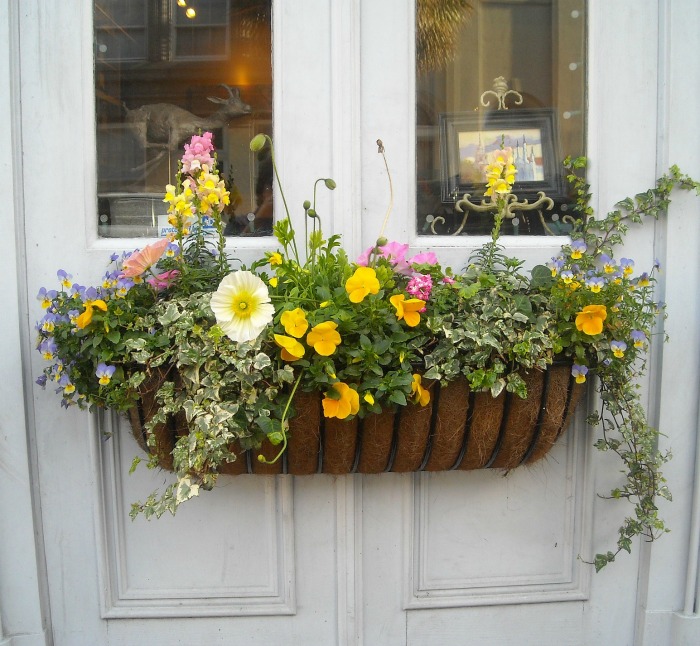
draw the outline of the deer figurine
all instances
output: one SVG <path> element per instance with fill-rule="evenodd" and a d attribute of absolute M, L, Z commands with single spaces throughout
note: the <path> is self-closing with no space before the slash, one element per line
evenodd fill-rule
<path fill-rule="evenodd" d="M 130 125 L 133 132 L 144 150 L 148 148 L 162 148 L 163 150 L 155 157 L 138 169 L 157 163 L 167 152 L 176 150 L 180 142 L 199 131 L 206 131 L 222 127 L 232 119 L 250 113 L 252 108 L 241 100 L 239 89 L 221 83 L 228 93 L 228 98 L 208 97 L 209 101 L 221 105 L 210 117 L 200 117 L 184 109 L 172 104 L 163 103 L 147 104 L 134 109 L 129 109 L 124 105 L 126 113 L 125 122 Z"/>

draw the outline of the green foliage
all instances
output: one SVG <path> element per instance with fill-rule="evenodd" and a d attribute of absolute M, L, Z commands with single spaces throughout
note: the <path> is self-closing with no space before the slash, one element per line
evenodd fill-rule
<path fill-rule="evenodd" d="M 553 322 L 545 296 L 531 291 L 527 277 L 519 271 L 523 262 L 503 255 L 496 243 L 489 243 L 471 256 L 469 265 L 450 291 L 435 302 L 435 314 L 427 321 L 435 338 L 431 352 L 425 356 L 426 377 L 450 382 L 461 374 L 465 376 L 474 390 L 490 390 L 495 398 L 504 388 L 522 397 L 528 396 L 520 372 L 524 369 L 545 368 L 552 362 L 554 354 L 554 340 L 549 332 Z"/>
<path fill-rule="evenodd" d="M 316 189 L 334 190 L 334 180 L 322 177 L 313 186 L 313 200 L 304 202 L 304 238 L 294 230 L 281 185 L 285 216 L 273 226 L 279 247 L 243 270 L 273 304 L 253 340 L 239 338 L 238 319 L 247 320 L 248 300 L 240 311 L 221 284 L 229 272 L 219 206 L 229 199 L 212 166 L 181 174 L 166 196 L 177 231 L 174 249 L 129 279 L 122 267 L 143 254 L 115 256 L 99 288 L 84 289 L 59 270 L 61 290 L 39 292 L 47 313 L 38 324 L 38 349 L 50 363 L 42 381 L 55 384 L 65 406 L 104 407 L 126 412 L 138 404 L 146 386 L 154 387 L 159 410 L 145 425 L 149 445 L 155 446 L 155 427 L 172 419 L 184 420 L 188 431 L 179 436 L 172 454 L 177 481 L 132 506 L 132 515 L 159 516 L 214 485 L 222 466 L 236 459 L 234 448 L 257 449 L 266 438 L 283 453 L 297 389 L 322 393 L 324 416 L 350 419 L 414 402 L 426 405 L 430 396 L 420 377 L 446 383 L 464 377 L 473 390 L 527 397 L 525 372 L 546 369 L 558 357 L 573 363 L 572 374 L 580 383 L 595 374 L 602 406 L 588 421 L 602 430 L 595 447 L 620 457 L 624 481 L 610 492 L 609 498 L 631 502 L 633 511 L 620 527 L 616 549 L 594 557 L 597 571 L 630 548 L 637 535 L 652 541 L 667 530 L 655 504 L 659 497 L 671 499 L 661 469 L 671 456 L 658 451 L 658 431 L 648 425 L 637 384 L 646 367 L 646 351 L 664 306 L 654 301 L 655 266 L 647 272 L 636 272 L 632 259 L 614 257 L 630 226 L 666 211 L 673 188 L 700 191 L 700 185 L 674 167 L 650 190 L 622 201 L 605 218 L 593 218 L 583 158 L 565 162 L 577 198 L 575 234 L 552 261 L 525 274 L 521 260 L 506 256 L 498 241 L 501 224 L 507 213 L 514 170 L 504 160 L 488 180 L 496 212 L 491 240 L 473 253 L 461 273 L 442 268 L 431 253 L 406 258 L 408 246 L 380 239 L 355 263 L 348 258 L 337 235 L 324 236 Z M 214 294 L 231 302 L 229 318 L 221 318 Z M 257 150 L 270 143 L 275 176 L 279 179 L 269 138 L 259 135 L 252 143 Z M 205 215 L 213 221 L 213 232 L 205 229 Z"/>
<path fill-rule="evenodd" d="M 674 166 L 658 180 L 655 188 L 618 202 L 614 210 L 601 219 L 594 219 L 589 205 L 590 193 L 581 172 L 586 169 L 585 159 L 565 161 L 570 181 L 575 188 L 580 221 L 571 246 L 565 246 L 559 258 L 553 260 L 552 274 L 560 277 L 547 288 L 552 307 L 558 314 L 562 345 L 570 357 L 595 368 L 598 389 L 601 394 L 601 412 L 589 417 L 589 424 L 601 427 L 602 436 L 595 444 L 600 451 L 613 451 L 621 460 L 625 484 L 610 491 L 609 498 L 626 500 L 633 505 L 634 514 L 626 518 L 619 530 L 616 551 L 596 555 L 593 563 L 598 571 L 623 551 L 630 552 L 632 541 L 637 535 L 651 542 L 669 530 L 659 516 L 656 501 L 659 497 L 672 500 L 661 469 L 672 455 L 658 450 L 658 430 L 649 426 L 640 398 L 638 380 L 646 371 L 646 349 L 654 333 L 657 320 L 665 305 L 653 302 L 653 286 L 658 263 L 649 272 L 633 277 L 633 262 L 629 259 L 613 260 L 614 250 L 622 243 L 631 224 L 641 224 L 645 216 L 657 219 L 667 210 L 673 188 L 693 190 L 700 195 L 700 185 Z M 601 334 L 589 335 L 569 323 L 588 305 L 604 305 L 608 314 Z M 571 288 L 577 282 L 592 284 L 594 278 L 605 279 L 599 290 Z M 626 345 L 622 354 L 612 352 L 612 344 L 622 340 Z M 576 273 L 565 281 L 560 276 L 576 264 Z M 583 242 L 584 253 L 572 255 L 577 240 Z"/>

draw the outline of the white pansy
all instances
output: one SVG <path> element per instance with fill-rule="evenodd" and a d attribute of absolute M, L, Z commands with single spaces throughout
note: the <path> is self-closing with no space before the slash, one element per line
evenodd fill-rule
<path fill-rule="evenodd" d="M 225 276 L 211 299 L 211 308 L 216 318 L 217 323 L 227 336 L 237 342 L 253 341 L 272 320 L 274 315 L 274 308 L 270 301 L 269 293 L 266 285 L 259 277 L 248 271 L 236 271 Z"/>

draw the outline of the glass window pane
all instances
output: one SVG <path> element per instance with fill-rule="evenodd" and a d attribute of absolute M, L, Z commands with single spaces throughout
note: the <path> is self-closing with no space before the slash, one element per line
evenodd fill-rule
<path fill-rule="evenodd" d="M 477 205 L 484 199 L 486 180 L 484 169 L 497 149 L 508 148 L 517 170 L 514 194 L 533 203 L 542 190 L 555 201 L 553 210 L 521 211 L 504 223 L 502 235 L 562 235 L 571 230 L 567 222 L 573 200 L 563 176 L 562 161 L 567 156 L 576 157 L 585 154 L 585 0 L 416 0 L 417 178 L 417 232 L 422 235 L 450 235 L 489 234 L 493 218 L 480 212 L 461 213 L 454 205 L 466 192 Z"/>
<path fill-rule="evenodd" d="M 272 133 L 271 0 L 160 0 L 151 3 L 140 0 L 94 0 L 98 199 L 99 234 L 107 237 L 164 236 L 169 229 L 163 196 L 166 184 L 174 182 L 183 144 L 194 133 L 213 131 L 220 169 L 231 192 L 231 203 L 224 214 L 227 235 L 271 235 L 272 219 L 269 162 L 250 153 L 248 143 L 257 132 Z"/>

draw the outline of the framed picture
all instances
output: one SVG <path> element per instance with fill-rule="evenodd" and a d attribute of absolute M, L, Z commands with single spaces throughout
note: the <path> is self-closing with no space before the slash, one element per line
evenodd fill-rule
<path fill-rule="evenodd" d="M 563 177 L 557 137 L 555 114 L 550 108 L 549 109 L 450 113 L 440 114 L 441 189 L 442 202 L 452 202 L 466 192 L 478 199 L 484 195 L 486 181 L 485 170 L 493 153 L 503 147 L 511 150 L 517 171 L 513 192 L 520 198 L 532 198 L 541 190 L 554 200 L 564 196 Z"/>

